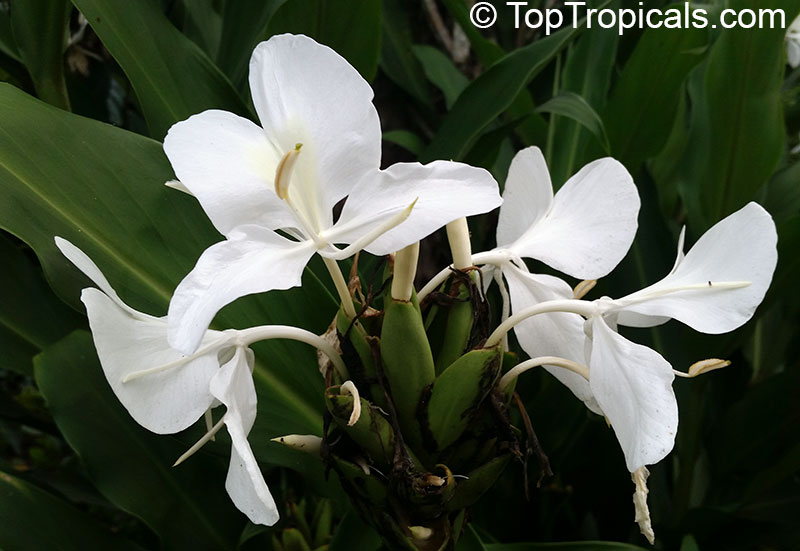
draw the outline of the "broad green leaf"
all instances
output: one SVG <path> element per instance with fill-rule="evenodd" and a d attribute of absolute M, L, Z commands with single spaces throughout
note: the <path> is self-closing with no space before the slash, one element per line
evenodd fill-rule
<path fill-rule="evenodd" d="M 784 29 L 725 29 L 713 46 L 692 103 L 694 109 L 686 156 L 682 163 L 684 170 L 680 191 L 688 206 L 693 231 L 700 232 L 747 203 L 769 181 L 784 151 L 785 137 L 781 99 L 784 63 Z M 758 7 L 785 9 L 788 21 L 792 20 L 800 8 L 798 0 L 764 0 Z M 730 4 L 731 9 L 745 9 L 752 5 L 746 0 L 733 0 Z"/>
<path fill-rule="evenodd" d="M 631 171 L 635 173 L 642 162 L 659 151 L 668 138 L 677 107 L 683 83 L 690 70 L 702 60 L 707 39 L 707 30 L 694 28 L 684 29 L 666 29 L 662 27 L 646 30 L 636 45 L 613 90 L 603 116 L 613 156 L 622 162 Z"/>
<path fill-rule="evenodd" d="M 421 153 L 425 146 L 425 145 L 421 138 L 412 132 L 404 130 L 397 130 L 393 131 L 384 132 L 382 137 L 384 141 L 390 142 L 402 147 L 416 156 L 417 156 Z"/>
<path fill-rule="evenodd" d="M 486 545 L 482 542 L 480 537 L 473 527 L 468 524 L 463 533 L 460 537 L 456 546 L 456 551 L 487 551 Z"/>
<path fill-rule="evenodd" d="M 561 79 L 560 92 L 572 92 L 580 96 L 598 113 L 602 113 L 605 107 L 619 39 L 619 35 L 597 26 L 585 31 L 567 51 Z M 582 124 L 571 119 L 555 117 L 549 167 L 555 190 L 584 165 L 593 159 L 587 153 L 587 148 L 593 139 L 591 132 Z"/>
<path fill-rule="evenodd" d="M 0 4 L 0 51 L 15 61 L 21 62 L 20 55 L 13 35 L 10 12 L 10 5 L 4 5 Z"/>
<path fill-rule="evenodd" d="M 122 551 L 143 551 L 140 547 L 118 535 L 112 533 L 110 529 L 66 502 L 30 483 L 4 472 L 0 471 L 0 548 L 11 550 L 30 551 L 48 549 L 83 551 L 90 549 L 112 549 Z"/>
<path fill-rule="evenodd" d="M 157 316 L 165 314 L 172 291 L 207 246 L 221 240 L 194 199 L 162 184 L 174 176 L 158 142 L 46 106 L 9 85 L 0 85 L 0 184 L 5 192 L 0 195 L 0 224 L 29 244 L 36 252 L 52 285 L 61 296 L 82 311 L 78 298 L 80 288 L 90 284 L 56 250 L 52 237 L 57 234 L 73 242 L 91 257 L 130 306 Z M 306 345 L 284 341 L 271 341 L 255 347 L 257 362 L 254 375 L 259 396 L 259 413 L 255 430 L 261 460 L 271 460 L 270 449 L 280 449 L 266 438 L 288 433 L 321 433 L 324 385 L 317 368 L 315 352 Z M 337 310 L 329 292 L 309 268 L 305 274 L 303 288 L 243 299 L 225 309 L 217 318 L 217 327 L 243 327 L 275 323 L 299 326 L 322 334 Z"/>
<path fill-rule="evenodd" d="M 201 454 L 194 456 L 177 468 L 170 467 L 186 448 L 174 439 L 152 434 L 137 425 L 118 401 L 105 380 L 93 349 L 91 335 L 85 331 L 77 331 L 47 349 L 35 359 L 36 381 L 61 432 L 84 463 L 90 478 L 109 501 L 141 519 L 158 534 L 165 549 L 233 549 L 247 518 L 234 508 L 224 489 L 227 463 Z"/>
<path fill-rule="evenodd" d="M 7 237 L 0 235 L 0 257 L 3 267 L 0 272 L 0 341 L 4 356 L 0 363 L 0 368 L 7 368 L 20 373 L 32 374 L 33 365 L 32 361 L 33 355 L 48 345 L 63 337 L 80 323 L 81 317 L 57 299 L 45 282 L 40 269 Z"/>
<path fill-rule="evenodd" d="M 248 112 L 241 99 L 225 76 L 202 51 L 199 47 L 175 28 L 152 0 L 72 0 L 130 79 L 141 105 L 152 137 L 162 139 L 170 126 L 206 109 L 224 109 L 247 117 Z"/>
<path fill-rule="evenodd" d="M 218 65 L 228 76 L 239 90 L 247 80 L 249 61 L 253 50 L 258 42 L 264 37 L 268 23 L 278 8 L 284 4 L 287 0 L 225 0 L 222 12 L 222 34 L 216 59 Z"/>
<path fill-rule="evenodd" d="M 609 148 L 605 127 L 601 118 L 588 102 L 581 96 L 573 92 L 563 92 L 536 108 L 536 112 L 545 112 L 566 117 L 580 124 L 591 132 L 603 146 L 607 153 Z"/>
<path fill-rule="evenodd" d="M 376 74 L 380 52 L 381 30 L 381 0 L 294 0 L 282 5 L 275 13 L 269 23 L 267 32 L 269 36 L 282 33 L 304 34 L 333 49 L 349 61 L 367 81 L 372 81 Z"/>
<path fill-rule="evenodd" d="M 510 106 L 524 88 L 568 42 L 578 30 L 572 28 L 568 28 L 510 53 L 475 80 L 465 89 L 453 106 L 434 139 L 422 155 L 423 162 L 439 159 L 461 160 L 478 138 L 485 128 Z"/>
<path fill-rule="evenodd" d="M 64 77 L 63 56 L 67 41 L 68 19 L 72 7 L 68 0 L 25 0 L 14 2 L 11 12 L 11 21 L 14 39 L 20 57 L 30 73 L 38 96 L 45 101 L 64 109 L 69 109 L 70 104 Z"/>
<path fill-rule="evenodd" d="M 200 47 L 211 59 L 215 59 L 220 46 L 222 30 L 222 16 L 215 8 L 215 0 L 182 0 L 174 6 L 180 6 L 182 10 L 183 33 Z"/>
<path fill-rule="evenodd" d="M 450 109 L 460 94 L 469 85 L 469 80 L 458 69 L 449 57 L 439 50 L 430 46 L 413 46 L 413 53 L 420 62 L 429 81 L 443 92 L 447 108 Z"/>
<path fill-rule="evenodd" d="M 392 81 L 422 104 L 429 107 L 432 105 L 430 90 L 421 66 L 417 58 L 412 53 L 413 42 L 410 23 L 408 14 L 410 2 L 402 0 L 384 0 L 383 6 L 381 51 L 380 64 L 381 69 Z M 414 9 L 418 5 L 413 3 Z"/>

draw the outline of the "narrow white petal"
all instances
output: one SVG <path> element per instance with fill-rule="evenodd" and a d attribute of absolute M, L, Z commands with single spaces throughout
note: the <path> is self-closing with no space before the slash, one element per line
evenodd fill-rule
<path fill-rule="evenodd" d="M 150 431 L 161 434 L 175 433 L 187 428 L 200 418 L 212 403 L 213 399 L 208 389 L 209 382 L 219 367 L 217 355 L 227 342 L 222 333 L 209 331 L 202 336 L 201 353 L 190 359 L 170 347 L 167 341 L 167 324 L 165 318 L 157 318 L 141 314 L 134 316 L 101 291 L 87 287 L 81 297 L 86 307 L 95 345 L 105 376 L 114 393 L 135 420 Z M 164 370 L 123 382 L 125 377 L 137 372 L 157 368 L 161 366 L 172 366 Z"/>
<path fill-rule="evenodd" d="M 565 183 L 555 196 L 550 211 L 513 244 L 508 247 L 521 256 L 537 259 L 560 271 L 580 279 L 598 279 L 608 274 L 623 258 L 631 246 L 638 224 L 637 220 L 640 204 L 638 193 L 631 176 L 621 163 L 611 158 L 604 158 L 587 165 Z"/>
<path fill-rule="evenodd" d="M 702 236 L 668 276 L 651 286 L 616 301 L 622 307 L 618 320 L 619 324 L 641 326 L 658 324 L 665 318 L 677 319 L 698 331 L 715 334 L 731 331 L 749 320 L 766 293 L 777 263 L 777 233 L 771 216 L 757 203 L 750 203 L 716 224 Z M 726 282 L 750 282 L 745 286 L 726 287 Z M 649 324 L 643 316 L 657 316 Z"/>
<path fill-rule="evenodd" d="M 538 147 L 532 146 L 518 152 L 512 160 L 503 191 L 503 205 L 500 210 L 497 226 L 497 247 L 506 247 L 516 241 L 547 214 L 553 202 L 553 193 L 551 180 L 544 156 Z"/>
<path fill-rule="evenodd" d="M 227 410 L 223 418 L 232 440 L 231 458 L 226 483 L 226 489 L 236 507 L 245 514 L 252 523 L 270 526 L 278 522 L 279 516 L 275 502 L 269 490 L 247 439 L 256 417 L 257 401 L 256 393 L 245 349 L 238 348 L 233 358 L 222 367 L 210 382 L 210 390 L 214 397 L 226 406 Z"/>
<path fill-rule="evenodd" d="M 415 163 L 398 163 L 359 182 L 346 201 L 340 218 L 329 235 L 334 242 L 350 243 L 416 202 L 408 218 L 403 222 L 374 241 L 364 249 L 375 255 L 384 255 L 401 249 L 427 236 L 448 223 L 459 218 L 487 212 L 499 206 L 502 202 L 496 182 L 489 172 L 460 163 L 445 161 L 435 161 L 426 165 Z"/>
<path fill-rule="evenodd" d="M 96 264 L 81 250 L 70 242 L 60 237 L 56 236 L 55 243 L 57 247 L 67 259 L 71 262 L 106 294 L 120 308 L 133 317 L 142 317 L 148 319 L 152 317 L 138 312 L 123 302 Z"/>
<path fill-rule="evenodd" d="M 660 355 L 650 348 L 633 343 L 613 331 L 601 317 L 589 319 L 592 336 L 590 359 L 590 386 L 594 395 L 613 428 L 624 453 L 628 469 L 632 472 L 645 465 L 656 463 L 665 457 L 673 447 L 678 424 L 678 409 L 672 386 L 674 375 L 670 364 Z"/>
<path fill-rule="evenodd" d="M 274 181 L 276 168 L 284 152 L 278 149 L 267 138 L 262 128 L 248 120 L 225 111 L 209 110 L 191 117 L 172 126 L 164 141 L 164 149 L 180 182 L 197 198 L 206 213 L 219 232 L 227 236 L 236 225 L 255 224 L 274 229 L 297 226 L 294 216 L 285 203 L 275 194 Z"/>
<path fill-rule="evenodd" d="M 250 84 L 253 101 L 264 129 L 271 142 L 284 153 L 300 142 L 304 146 L 295 171 L 297 176 L 292 185 L 303 187 L 310 200 L 317 200 L 324 227 L 328 226 L 331 208 L 349 193 L 354 185 L 366 173 L 379 168 L 381 151 L 381 136 L 379 118 L 372 102 L 373 94 L 371 87 L 347 61 L 331 49 L 302 35 L 279 35 L 257 45 L 250 61 Z"/>
<path fill-rule="evenodd" d="M 530 357 L 553 356 L 564 358 L 582 364 L 586 363 L 584 348 L 585 336 L 583 329 L 584 320 L 580 315 L 569 313 L 550 313 L 531 317 L 517 325 L 514 330 L 521 347 Z M 502 270 L 508 284 L 513 312 L 518 312 L 536 304 L 550 300 L 572 299 L 572 290 L 567 283 L 553 276 L 529 274 L 509 264 L 503 265 Z M 559 367 L 545 365 L 544 368 L 566 386 L 595 413 L 602 414 L 602 410 L 594 398 L 588 381 L 579 375 Z"/>
<path fill-rule="evenodd" d="M 189 353 L 195 350 L 216 313 L 224 306 L 243 296 L 278 289 L 286 289 L 300 285 L 302 271 L 314 252 L 312 243 L 290 241 L 269 230 L 254 226 L 239 227 L 231 234 L 229 239 L 211 246 L 202 254 L 194 268 L 177 287 L 169 306 L 169 343 L 177 349 Z"/>

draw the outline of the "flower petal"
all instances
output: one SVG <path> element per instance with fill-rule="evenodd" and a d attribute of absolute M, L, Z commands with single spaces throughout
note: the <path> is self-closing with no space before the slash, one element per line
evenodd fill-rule
<path fill-rule="evenodd" d="M 346 60 L 330 48 L 302 35 L 279 35 L 257 45 L 250 61 L 250 86 L 254 104 L 269 140 L 283 153 L 291 150 L 299 143 L 304 145 L 296 166 L 292 186 L 304 186 L 303 195 L 318 202 L 323 227 L 329 227 L 332 207 L 350 192 L 355 183 L 365 174 L 379 168 L 381 152 L 381 133 L 377 111 L 372 103 L 373 92 L 370 86 Z"/>
<path fill-rule="evenodd" d="M 665 457 L 673 447 L 678 424 L 678 412 L 676 399 L 672 387 L 674 376 L 671 366 L 664 358 L 652 349 L 633 343 L 613 331 L 601 317 L 594 317 L 588 321 L 592 336 L 590 359 L 590 388 L 613 428 L 624 453 L 628 470 L 632 472 L 645 465 L 656 463 Z"/>
<path fill-rule="evenodd" d="M 134 316 L 101 291 L 93 288 L 83 289 L 81 298 L 86 307 L 94 342 L 105 376 L 114 393 L 133 418 L 146 429 L 159 434 L 175 433 L 185 429 L 199 419 L 212 403 L 213 399 L 208 389 L 209 382 L 219 368 L 217 354 L 227 343 L 222 333 L 209 331 L 204 335 L 200 354 L 188 358 L 170 347 L 167 341 L 167 320 L 141 314 Z M 136 372 L 156 368 L 160 366 L 172 366 L 162 371 L 149 374 L 123 382 L 124 378 Z"/>
<path fill-rule="evenodd" d="M 555 196 L 550 211 L 509 248 L 519 255 L 537 259 L 560 271 L 580 279 L 597 279 L 606 275 L 620 262 L 630 248 L 637 229 L 637 219 L 640 203 L 638 192 L 629 173 L 617 160 L 606 158 L 591 162 L 565 183 Z"/>
<path fill-rule="evenodd" d="M 532 146 L 520 151 L 515 155 L 510 165 L 503 193 L 503 205 L 500 210 L 497 226 L 497 246 L 501 248 L 511 245 L 545 216 L 553 203 L 553 192 L 551 180 L 544 156 L 538 147 Z"/>
<path fill-rule="evenodd" d="M 209 110 L 191 117 L 172 126 L 164 141 L 164 149 L 180 182 L 195 196 L 214 225 L 224 235 L 228 235 L 237 225 L 256 224 L 272 229 L 297 226 L 294 216 L 283 200 L 276 195 L 274 181 L 277 166 L 283 154 L 267 138 L 262 128 L 248 120 L 225 111 Z"/>
<path fill-rule="evenodd" d="M 297 242 L 286 239 L 274 232 L 255 226 L 246 226 L 235 229 L 227 240 L 211 246 L 202 254 L 194 268 L 177 287 L 169 306 L 169 343 L 177 349 L 189 353 L 195 350 L 216 313 L 224 306 L 243 296 L 278 289 L 286 289 L 300 285 L 302 272 L 315 250 L 311 242 Z"/>
<path fill-rule="evenodd" d="M 585 364 L 586 360 L 584 345 L 586 339 L 583 329 L 584 320 L 580 315 L 569 313 L 549 313 L 531 317 L 517 325 L 514 330 L 521 347 L 530 357 L 555 356 Z M 523 271 L 509 263 L 501 268 L 508 284 L 513 312 L 518 312 L 533 305 L 550 300 L 572 299 L 572 290 L 567 283 L 553 276 L 531 274 Z M 594 412 L 602 415 L 602 411 L 593 395 L 588 381 L 574 372 L 556 366 L 544 366 L 544 368 L 566 386 Z"/>
<path fill-rule="evenodd" d="M 130 315 L 136 317 L 151 318 L 151 316 L 144 314 L 133 309 L 123 302 L 104 275 L 93 261 L 81 250 L 70 242 L 58 236 L 54 238 L 57 247 L 65 257 L 93 282 L 110 298 L 122 309 Z"/>
<path fill-rule="evenodd" d="M 618 324 L 639 326 L 655 325 L 666 317 L 676 319 L 701 332 L 716 334 L 730 331 L 740 326 L 750 319 L 766 293 L 777 263 L 777 233 L 771 217 L 759 204 L 751 203 L 719 222 L 704 234 L 677 265 L 676 269 L 663 279 L 651 286 L 616 301 L 620 308 Z M 724 282 L 741 282 L 750 281 L 748 286 L 736 288 L 725 288 Z M 657 316 L 650 323 L 641 316 Z"/>
<path fill-rule="evenodd" d="M 339 220 L 328 236 L 333 242 L 350 243 L 381 225 L 416 201 L 409 218 L 371 243 L 365 250 L 376 255 L 384 255 L 401 249 L 427 236 L 455 219 L 487 212 L 499 206 L 502 202 L 496 182 L 488 171 L 457 162 L 435 161 L 426 165 L 415 163 L 398 163 L 359 182 L 347 200 Z"/>
<path fill-rule="evenodd" d="M 226 489 L 236 507 L 245 514 L 252 523 L 270 526 L 278 522 L 279 516 L 275 502 L 269 490 L 247 439 L 256 417 L 257 396 L 248 362 L 248 351 L 240 347 L 236 351 L 232 359 L 222 367 L 210 382 L 210 390 L 214 397 L 226 406 L 227 410 L 223 418 L 231 438 L 232 444 L 231 456 L 226 483 Z"/>

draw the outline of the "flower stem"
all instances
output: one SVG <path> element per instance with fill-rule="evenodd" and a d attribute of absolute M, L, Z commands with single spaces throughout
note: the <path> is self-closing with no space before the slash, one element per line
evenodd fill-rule
<path fill-rule="evenodd" d="M 344 312 L 350 319 L 354 319 L 356 316 L 355 308 L 346 282 L 336 261 L 330 258 L 322 257 L 325 265 L 329 272 L 333 281 L 340 298 Z"/>
<path fill-rule="evenodd" d="M 318 349 L 330 358 L 339 376 L 344 380 L 349 379 L 349 373 L 341 357 L 331 344 L 322 337 L 306 330 L 290 326 L 275 325 L 254 327 L 238 331 L 239 344 L 246 346 L 261 340 L 274 339 L 288 339 L 306 343 Z"/>
<path fill-rule="evenodd" d="M 481 265 L 490 264 L 499 266 L 508 261 L 509 255 L 496 251 L 485 252 L 474 254 L 471 259 L 472 265 Z M 442 270 L 431 279 L 417 294 L 418 300 L 422 301 L 424 297 L 437 288 L 452 274 L 452 269 L 456 266 L 450 265 Z"/>
<path fill-rule="evenodd" d="M 391 295 L 393 299 L 406 302 L 410 300 L 413 290 L 413 284 L 416 273 L 419 253 L 419 242 L 415 242 L 396 253 L 395 257 L 394 270 L 391 288 Z"/>
<path fill-rule="evenodd" d="M 533 368 L 545 365 L 552 365 L 566 369 L 582 376 L 587 380 L 589 379 L 589 369 L 585 366 L 576 362 L 567 359 L 551 356 L 541 357 L 530 359 L 517 365 L 502 376 L 498 384 L 499 391 L 503 392 L 510 383 L 520 375 L 526 371 Z"/>
<path fill-rule="evenodd" d="M 485 348 L 490 348 L 496 345 L 514 326 L 532 316 L 545 313 L 563 312 L 578 314 L 588 318 L 598 312 L 597 307 L 594 303 L 586 301 L 571 299 L 558 300 L 548 301 L 540 303 L 514 314 L 498 326 L 485 343 Z"/>
<path fill-rule="evenodd" d="M 472 266 L 472 253 L 468 226 L 466 218 L 462 217 L 447 224 L 446 229 L 448 239 L 450 246 L 453 259 L 453 265 L 456 269 L 463 270 Z"/>

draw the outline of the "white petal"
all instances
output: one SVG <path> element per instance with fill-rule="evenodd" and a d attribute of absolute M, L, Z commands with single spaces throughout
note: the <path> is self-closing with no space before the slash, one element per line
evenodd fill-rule
<path fill-rule="evenodd" d="M 640 315 L 665 317 L 676 319 L 701 332 L 716 334 L 730 331 L 740 326 L 750 319 L 766 293 L 777 263 L 777 233 L 771 216 L 757 203 L 750 203 L 743 208 L 719 222 L 705 233 L 680 262 L 674 272 L 655 284 L 617 301 L 622 307 L 618 320 L 619 324 L 643 326 L 647 322 Z M 725 288 L 724 282 L 739 282 L 750 281 L 749 286 L 737 288 Z M 647 325 L 654 325 L 661 320 L 657 318 Z M 640 314 L 637 318 L 630 314 Z"/>
<path fill-rule="evenodd" d="M 790 66 L 795 70 L 800 64 L 800 44 L 796 36 L 794 39 L 790 39 L 787 43 L 787 61 Z"/>
<path fill-rule="evenodd" d="M 598 279 L 608 274 L 623 258 L 631 246 L 638 224 L 637 220 L 640 203 L 637 190 L 629 173 L 617 160 L 606 158 L 591 162 L 565 183 L 555 196 L 551 209 L 542 219 L 512 245 L 508 247 L 521 256 L 537 259 L 560 271 L 580 279 Z"/>
<path fill-rule="evenodd" d="M 459 218 L 487 212 L 499 206 L 502 202 L 496 182 L 488 171 L 460 163 L 445 161 L 435 161 L 426 165 L 415 163 L 398 163 L 361 181 L 346 200 L 340 219 L 330 233 L 333 242 L 350 243 L 383 223 L 416 201 L 409 217 L 397 227 L 387 232 L 364 249 L 375 255 L 384 255 L 401 249 L 427 236 L 448 223 Z"/>
<path fill-rule="evenodd" d="M 564 358 L 585 365 L 586 361 L 584 349 L 585 335 L 583 329 L 584 319 L 577 314 L 565 313 L 549 313 L 531 317 L 517 325 L 514 330 L 521 347 L 530 357 L 553 356 Z M 542 302 L 551 300 L 572 299 L 572 290 L 567 283 L 553 276 L 528 274 L 508 263 L 502 269 L 508 285 L 513 313 Z M 546 370 L 566 386 L 595 413 L 603 414 L 594 397 L 587 380 L 573 372 L 556 366 L 544 366 Z"/>
<path fill-rule="evenodd" d="M 348 194 L 357 181 L 365 174 L 380 167 L 381 137 L 379 118 L 372 102 L 373 94 L 371 87 L 347 61 L 331 49 L 303 35 L 279 35 L 257 45 L 250 62 L 250 84 L 253 101 L 265 131 L 274 145 L 285 153 L 299 143 L 303 144 L 292 185 L 305 187 L 304 195 L 316 196 L 325 228 L 330 224 L 330 212 L 334 205 Z"/>
<path fill-rule="evenodd" d="M 254 456 L 247 438 L 256 417 L 257 397 L 248 362 L 247 353 L 244 349 L 238 348 L 233 358 L 222 367 L 210 382 L 210 390 L 214 397 L 226 406 L 227 410 L 223 418 L 232 440 L 231 458 L 226 483 L 226 489 L 237 508 L 247 515 L 248 519 L 255 524 L 272 525 L 278 521 L 279 517 L 276 505 Z"/>
<path fill-rule="evenodd" d="M 670 364 L 654 350 L 631 342 L 613 331 L 600 317 L 589 319 L 592 336 L 590 363 L 590 386 L 594 395 L 613 428 L 624 453 L 628 469 L 632 472 L 645 465 L 656 463 L 665 457 L 673 447 L 678 424 L 678 409 L 672 386 L 674 375 Z"/>
<path fill-rule="evenodd" d="M 296 226 L 293 214 L 275 192 L 274 179 L 277 166 L 284 152 L 278 150 L 267 138 L 262 128 L 248 120 L 225 111 L 211 110 L 193 116 L 172 126 L 164 141 L 164 149 L 180 182 L 198 199 L 207 215 L 220 233 L 226 235 L 238 225 L 257 224 L 273 229 Z"/>
<path fill-rule="evenodd" d="M 169 343 L 177 349 L 189 353 L 195 350 L 216 313 L 224 306 L 243 296 L 278 289 L 286 289 L 300 285 L 302 271 L 315 250 L 311 243 L 290 241 L 271 231 L 254 226 L 239 227 L 231 234 L 229 239 L 211 246 L 202 254 L 194 268 L 177 287 L 169 306 Z"/>
<path fill-rule="evenodd" d="M 209 382 L 219 368 L 217 354 L 226 344 L 226 339 L 221 333 L 209 331 L 204 335 L 199 354 L 190 359 L 170 347 L 167 341 L 167 324 L 165 318 L 156 318 L 139 313 L 135 317 L 98 289 L 88 288 L 83 290 L 82 299 L 86 307 L 96 349 L 105 375 L 114 393 L 135 420 L 146 429 L 159 434 L 175 433 L 185 429 L 197 421 L 210 406 L 213 399 L 208 389 Z M 123 378 L 136 372 L 171 365 L 168 369 L 122 382 Z"/>
<path fill-rule="evenodd" d="M 57 247 L 67 259 L 71 262 L 104 292 L 110 298 L 122 309 L 132 316 L 137 317 L 151 318 L 152 317 L 137 311 L 125 304 L 112 287 L 104 275 L 93 261 L 81 250 L 70 242 L 60 237 L 56 236 L 55 243 Z"/>
<path fill-rule="evenodd" d="M 553 193 L 551 180 L 544 156 L 538 147 L 532 146 L 517 152 L 511 163 L 503 192 L 503 205 L 500 210 L 497 226 L 497 245 L 501 248 L 512 244 L 547 214 L 553 202 Z"/>

